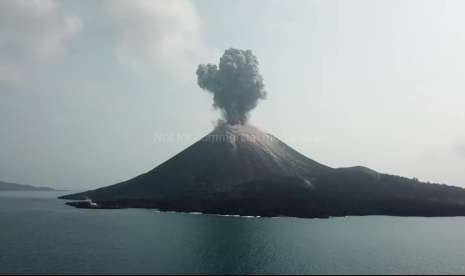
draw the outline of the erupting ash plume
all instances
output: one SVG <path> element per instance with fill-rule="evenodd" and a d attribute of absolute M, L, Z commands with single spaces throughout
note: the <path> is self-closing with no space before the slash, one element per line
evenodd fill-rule
<path fill-rule="evenodd" d="M 264 99 L 266 95 L 264 87 L 263 79 L 259 72 L 257 59 L 250 50 L 241 50 L 230 48 L 223 55 L 220 60 L 219 66 L 212 64 L 200 64 L 197 69 L 198 85 L 202 88 L 214 94 L 214 107 L 221 109 L 226 120 L 230 125 L 243 124 L 247 121 L 249 111 L 256 107 L 259 99 Z"/>

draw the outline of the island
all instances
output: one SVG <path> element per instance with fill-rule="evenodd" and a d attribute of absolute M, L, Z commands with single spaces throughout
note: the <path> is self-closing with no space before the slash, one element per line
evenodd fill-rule
<path fill-rule="evenodd" d="M 230 125 L 223 124 L 191 146 L 149 172 L 124 182 L 107 187 L 61 197 L 62 199 L 75 200 L 66 204 L 81 208 L 111 209 L 118 208 L 149 208 L 167 211 L 196 212 L 214 214 L 270 217 L 283 216 L 314 218 L 325 218 L 335 216 L 375 215 L 418 216 L 465 216 L 465 189 L 441 184 L 424 183 L 415 178 L 408 178 L 381 173 L 362 166 L 343 168 L 332 168 L 310 159 L 293 149 L 277 138 L 247 124 Z"/>
<path fill-rule="evenodd" d="M 20 184 L 5 182 L 0 181 L 0 192 L 3 191 L 58 191 L 58 190 L 48 187 L 38 187 L 30 185 Z"/>

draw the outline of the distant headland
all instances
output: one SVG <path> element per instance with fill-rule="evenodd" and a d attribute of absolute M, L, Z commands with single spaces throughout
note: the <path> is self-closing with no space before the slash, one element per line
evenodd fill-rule
<path fill-rule="evenodd" d="M 48 187 L 33 186 L 31 185 L 20 184 L 5 182 L 0 181 L 0 192 L 5 191 L 58 191 L 58 190 Z"/>

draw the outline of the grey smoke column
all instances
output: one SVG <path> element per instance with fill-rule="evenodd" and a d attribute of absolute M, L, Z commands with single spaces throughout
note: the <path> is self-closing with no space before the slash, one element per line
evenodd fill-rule
<path fill-rule="evenodd" d="M 229 124 L 241 124 L 246 123 L 249 111 L 256 107 L 259 99 L 264 99 L 266 95 L 264 87 L 263 79 L 259 72 L 257 59 L 250 50 L 241 50 L 230 48 L 223 55 L 220 60 L 219 68 L 215 64 L 199 65 L 197 70 L 198 84 L 201 88 L 209 91 L 214 94 L 214 106 L 221 109 L 225 118 Z"/>

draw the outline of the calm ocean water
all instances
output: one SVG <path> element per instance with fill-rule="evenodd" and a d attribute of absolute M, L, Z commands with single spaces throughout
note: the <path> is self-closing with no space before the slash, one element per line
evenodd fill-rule
<path fill-rule="evenodd" d="M 325 273 L 465 273 L 465 218 L 409 218 L 387 217 L 354 217 L 323 220 L 283 218 L 243 218 L 156 212 L 152 210 L 82 210 L 65 206 L 61 200 L 56 199 L 57 192 L 2 192 L 0 196 L 0 273 L 82 273 L 86 274 L 167 273 Z"/>

